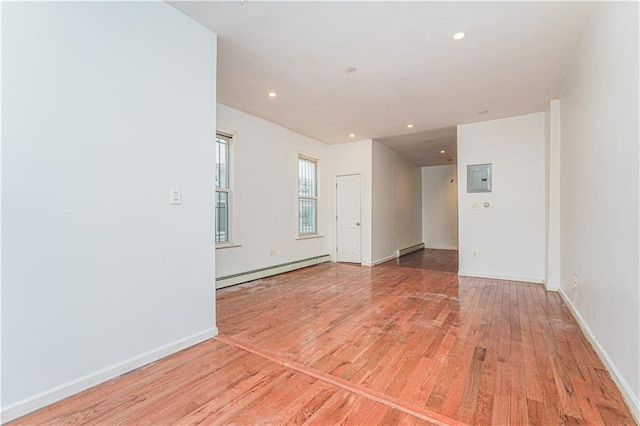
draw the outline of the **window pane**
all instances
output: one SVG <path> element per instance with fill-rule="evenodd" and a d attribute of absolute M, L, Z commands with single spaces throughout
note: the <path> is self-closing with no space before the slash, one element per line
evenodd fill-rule
<path fill-rule="evenodd" d="M 316 186 L 316 162 L 310 160 L 299 158 L 299 196 L 305 196 L 314 197 L 317 195 Z"/>
<path fill-rule="evenodd" d="M 228 144 L 227 140 L 219 137 L 216 137 L 216 173 L 215 180 L 216 188 L 228 188 Z"/>
<path fill-rule="evenodd" d="M 216 192 L 216 243 L 221 243 L 229 241 L 228 225 L 228 192 Z"/>
<path fill-rule="evenodd" d="M 317 234 L 317 219 L 316 215 L 317 209 L 317 200 L 313 199 L 303 198 L 299 198 L 299 235 L 313 234 Z"/>

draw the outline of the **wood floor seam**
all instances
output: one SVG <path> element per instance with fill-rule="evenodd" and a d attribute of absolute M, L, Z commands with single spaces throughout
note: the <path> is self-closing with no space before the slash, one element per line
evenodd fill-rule
<path fill-rule="evenodd" d="M 470 426 L 467 424 L 459 421 L 425 409 L 406 402 L 399 399 L 354 383 L 296 362 L 265 351 L 228 336 L 223 335 L 219 335 L 214 338 L 221 342 L 256 355 L 285 367 L 307 375 L 345 390 L 413 416 L 440 426 Z"/>

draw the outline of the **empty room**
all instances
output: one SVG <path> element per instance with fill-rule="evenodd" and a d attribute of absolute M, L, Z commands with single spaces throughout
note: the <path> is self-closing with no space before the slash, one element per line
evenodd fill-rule
<path fill-rule="evenodd" d="M 236 0 L 219 2 L 1 2 L 1 274 L 0 421 L 4 424 L 217 424 L 634 425 L 640 423 L 640 110 L 639 3 L 631 2 L 285 2 Z"/>

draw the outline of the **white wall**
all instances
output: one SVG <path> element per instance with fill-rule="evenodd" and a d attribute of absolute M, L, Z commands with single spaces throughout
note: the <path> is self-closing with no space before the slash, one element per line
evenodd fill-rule
<path fill-rule="evenodd" d="M 331 177 L 328 159 L 328 148 L 326 144 L 301 135 L 275 124 L 218 103 L 217 119 L 218 130 L 233 135 L 232 150 L 232 240 L 238 247 L 220 248 L 216 249 L 217 273 L 219 277 L 330 253 L 327 223 L 327 210 L 332 194 L 330 190 Z M 319 189 L 319 204 L 318 225 L 321 238 L 297 239 L 298 201 L 298 154 L 318 159 Z M 275 256 L 270 256 L 270 249 L 275 249 Z"/>
<path fill-rule="evenodd" d="M 336 214 L 335 193 L 336 177 L 340 175 L 360 174 L 362 178 L 362 223 L 362 263 L 366 265 L 372 265 L 372 148 L 373 140 L 363 140 L 340 144 L 329 145 L 328 150 L 330 161 L 330 174 L 332 193 L 329 204 L 329 210 L 327 214 L 327 225 L 332 256 L 335 261 L 336 233 Z"/>
<path fill-rule="evenodd" d="M 422 176 L 422 238 L 427 248 L 458 250 L 458 178 L 456 165 L 442 165 L 438 166 L 423 167 L 421 170 Z"/>
<path fill-rule="evenodd" d="M 165 3 L 2 3 L 2 122 L 2 407 L 5 421 L 215 334 L 213 192 L 216 73 L 216 36 Z M 169 206 L 169 186 L 182 188 L 183 205 Z"/>
<path fill-rule="evenodd" d="M 534 282 L 543 282 L 545 270 L 545 135 L 544 112 L 516 117 L 458 126 L 459 255 L 459 274 L 464 275 L 503 278 Z M 490 193 L 466 193 L 467 165 L 492 163 L 493 189 Z M 478 209 L 471 209 L 474 202 L 478 203 Z M 482 207 L 485 202 L 490 204 L 489 208 Z M 474 249 L 477 253 L 477 259 L 472 256 Z"/>
<path fill-rule="evenodd" d="M 372 149 L 372 263 L 377 264 L 396 257 L 396 250 L 422 243 L 421 198 L 421 182 L 420 167 L 374 139 Z"/>
<path fill-rule="evenodd" d="M 638 328 L 640 322 L 639 263 L 639 95 L 639 43 L 638 24 L 639 6 L 637 2 L 597 3 L 593 9 L 571 70 L 560 97 L 562 126 L 561 169 L 561 291 L 566 294 L 592 337 L 609 363 L 636 415 L 640 420 L 640 340 Z M 573 286 L 573 273 L 578 277 L 577 288 Z"/>

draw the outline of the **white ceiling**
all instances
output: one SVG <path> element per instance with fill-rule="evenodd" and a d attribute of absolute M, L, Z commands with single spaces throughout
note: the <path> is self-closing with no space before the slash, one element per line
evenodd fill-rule
<path fill-rule="evenodd" d="M 543 111 L 550 100 L 558 96 L 587 19 L 590 4 L 574 2 L 298 2 L 234 1 L 230 2 L 170 2 L 174 6 L 218 34 L 218 101 L 326 143 L 336 143 L 365 139 L 377 139 L 421 165 L 447 164 L 450 157 L 455 163 L 455 125 Z M 451 35 L 463 30 L 467 35 L 462 41 L 454 41 Z M 278 93 L 275 98 L 267 97 L 269 90 Z M 357 68 L 356 72 L 346 73 L 348 66 Z"/>

